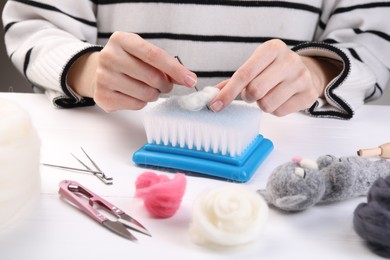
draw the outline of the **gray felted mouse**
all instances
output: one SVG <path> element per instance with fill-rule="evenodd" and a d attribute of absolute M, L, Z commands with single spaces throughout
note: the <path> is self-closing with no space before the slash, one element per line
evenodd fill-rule
<path fill-rule="evenodd" d="M 258 191 L 266 200 L 269 204 L 286 211 L 301 211 L 311 207 L 318 203 L 328 203 L 347 199 L 367 194 L 373 182 L 380 177 L 385 177 L 390 176 L 390 161 L 382 159 L 375 161 L 357 156 L 343 157 L 337 157 L 330 155 L 319 156 L 316 162 L 308 160 L 296 159 L 279 166 L 273 171 L 268 180 L 265 190 Z"/>

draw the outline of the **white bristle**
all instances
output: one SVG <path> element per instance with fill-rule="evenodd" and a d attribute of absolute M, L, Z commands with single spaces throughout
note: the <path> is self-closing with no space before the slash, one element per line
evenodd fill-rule
<path fill-rule="evenodd" d="M 183 110 L 178 103 L 178 97 L 171 97 L 151 109 L 146 115 L 144 124 L 148 143 L 153 143 L 160 145 L 171 146 L 196 150 L 202 150 L 209 153 L 214 153 L 231 156 L 232 157 L 241 155 L 256 137 L 259 131 L 261 112 L 259 108 L 242 102 L 234 102 L 221 112 L 215 113 L 205 108 L 198 112 Z"/>

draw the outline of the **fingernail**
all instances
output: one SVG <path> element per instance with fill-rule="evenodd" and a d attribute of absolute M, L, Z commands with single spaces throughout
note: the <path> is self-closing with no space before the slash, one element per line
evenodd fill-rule
<path fill-rule="evenodd" d="M 210 105 L 211 110 L 215 112 L 218 112 L 222 110 L 223 106 L 223 105 L 222 101 L 218 100 L 214 102 Z"/>
<path fill-rule="evenodd" d="M 184 82 L 186 86 L 190 87 L 194 87 L 195 86 L 197 82 L 195 78 L 191 75 L 186 75 Z"/>

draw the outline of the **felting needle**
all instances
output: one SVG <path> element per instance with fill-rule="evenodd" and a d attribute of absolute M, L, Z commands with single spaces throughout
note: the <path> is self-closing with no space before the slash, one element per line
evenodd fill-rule
<path fill-rule="evenodd" d="M 52 167 L 66 170 L 75 171 L 86 173 L 91 173 L 101 180 L 103 182 L 110 185 L 113 184 L 111 180 L 108 180 L 103 177 L 101 172 L 92 170 L 76 168 L 72 167 L 64 166 L 60 165 L 56 165 L 44 163 L 42 163 L 42 165 Z"/>
<path fill-rule="evenodd" d="M 174 56 L 179 62 L 182 66 L 183 64 L 180 59 L 179 56 Z M 199 91 L 196 85 L 195 84 L 194 88 L 198 93 Z M 206 107 L 209 111 L 210 109 L 208 105 L 207 104 Z"/>
<path fill-rule="evenodd" d="M 181 60 L 180 60 L 179 56 L 174 56 L 179 62 L 182 66 L 183 64 Z M 198 93 L 199 91 L 196 85 L 195 84 L 194 88 Z"/>
<path fill-rule="evenodd" d="M 85 151 L 82 147 L 80 147 L 83 152 L 93 165 L 103 176 L 106 180 L 113 180 L 113 178 L 111 177 L 107 177 L 105 174 L 92 159 Z M 90 168 L 86 165 L 80 160 L 72 154 L 73 156 L 74 157 L 88 169 Z"/>

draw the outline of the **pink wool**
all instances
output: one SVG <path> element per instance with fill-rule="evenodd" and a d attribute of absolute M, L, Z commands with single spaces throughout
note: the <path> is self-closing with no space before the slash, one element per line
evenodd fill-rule
<path fill-rule="evenodd" d="M 152 216 L 159 218 L 167 218 L 173 216 L 179 208 L 186 188 L 186 178 L 184 174 L 178 173 L 171 179 L 165 175 L 158 175 L 153 172 L 145 172 L 139 176 L 136 181 L 136 191 L 135 196 L 143 199 L 145 207 Z"/>

